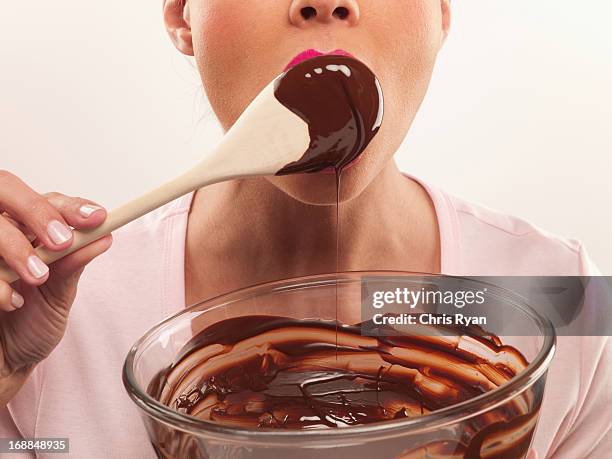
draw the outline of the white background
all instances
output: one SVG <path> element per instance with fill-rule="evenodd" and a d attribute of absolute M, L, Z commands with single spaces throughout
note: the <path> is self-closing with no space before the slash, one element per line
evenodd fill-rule
<path fill-rule="evenodd" d="M 397 157 L 401 168 L 464 198 L 520 216 L 552 232 L 582 240 L 604 274 L 612 275 L 611 209 L 612 187 L 609 177 L 612 167 L 612 35 L 609 27 L 612 5 L 608 0 L 515 0 L 511 1 L 471 0 L 453 3 L 453 29 L 439 62 L 428 96 L 412 130 Z M 202 94 L 195 68 L 174 50 L 163 30 L 159 0 L 107 0 L 99 3 L 77 0 L 4 1 L 0 11 L 0 168 L 13 171 L 41 192 L 54 190 L 95 199 L 111 208 L 190 168 L 221 134 Z M 411 0 L 379 0 L 383 9 L 385 2 Z"/>

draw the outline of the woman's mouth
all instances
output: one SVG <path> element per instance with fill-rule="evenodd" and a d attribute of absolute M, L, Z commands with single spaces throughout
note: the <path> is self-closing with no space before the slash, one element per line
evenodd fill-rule
<path fill-rule="evenodd" d="M 310 48 L 312 49 L 307 49 L 301 52 L 291 59 L 291 60 L 284 70 L 285 72 L 293 67 L 306 60 L 316 57 L 326 55 L 338 55 L 342 56 L 355 57 L 350 53 L 342 49 L 338 49 L 331 51 L 327 52 L 323 52 Z"/>

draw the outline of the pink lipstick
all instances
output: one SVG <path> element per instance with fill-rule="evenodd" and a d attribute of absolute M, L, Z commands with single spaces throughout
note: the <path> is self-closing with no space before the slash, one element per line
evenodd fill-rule
<path fill-rule="evenodd" d="M 300 63 L 306 60 L 316 57 L 326 55 L 338 55 L 342 56 L 355 57 L 347 51 L 341 49 L 337 49 L 329 52 L 322 52 L 315 49 L 310 48 L 305 50 L 301 52 L 291 59 L 290 63 L 285 67 L 284 71 L 288 70 Z"/>

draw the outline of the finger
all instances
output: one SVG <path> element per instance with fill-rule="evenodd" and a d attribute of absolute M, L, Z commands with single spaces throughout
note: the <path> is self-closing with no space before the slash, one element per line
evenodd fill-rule
<path fill-rule="evenodd" d="M 51 250 L 64 250 L 72 244 L 72 231 L 62 216 L 45 198 L 34 191 L 20 179 L 9 172 L 0 170 L 0 207 L 7 210 L 12 217 L 29 227 L 43 244 Z"/>
<path fill-rule="evenodd" d="M 111 234 L 110 234 L 87 245 L 67 256 L 57 261 L 53 265 L 52 276 L 58 275 L 62 277 L 67 278 L 73 275 L 78 274 L 94 259 L 106 251 L 111 247 L 113 239 Z"/>
<path fill-rule="evenodd" d="M 36 234 L 32 233 L 30 229 L 26 226 L 14 219 L 8 214 L 4 213 L 0 215 L 2 216 L 10 223 L 22 232 L 27 239 L 31 242 L 35 240 L 36 240 Z"/>
<path fill-rule="evenodd" d="M 24 298 L 17 292 L 6 282 L 0 280 L 0 310 L 7 312 L 11 312 L 16 310 L 22 307 L 24 303 Z"/>
<path fill-rule="evenodd" d="M 18 273 L 22 280 L 31 285 L 42 285 L 48 278 L 49 269 L 44 263 L 35 253 L 33 247 L 23 234 L 3 217 L 0 217 L 0 257 L 2 257 L 8 266 Z"/>
<path fill-rule="evenodd" d="M 107 212 L 102 206 L 92 201 L 77 197 L 71 197 L 60 193 L 52 192 L 44 195 L 52 206 L 59 211 L 68 224 L 79 229 L 85 229 L 99 226 L 106 218 Z"/>

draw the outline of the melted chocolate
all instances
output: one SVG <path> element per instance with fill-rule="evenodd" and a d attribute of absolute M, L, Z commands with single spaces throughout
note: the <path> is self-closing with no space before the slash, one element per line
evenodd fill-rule
<path fill-rule="evenodd" d="M 472 334 L 465 337 L 482 355 L 458 348 L 433 336 L 380 338 L 361 336 L 361 326 L 337 325 L 335 321 L 302 320 L 265 316 L 251 316 L 225 320 L 213 325 L 201 332 L 188 343 L 179 355 L 175 364 L 162 373 L 149 388 L 149 393 L 165 404 L 179 411 L 205 420 L 243 427 L 269 427 L 290 429 L 338 428 L 422 415 L 467 400 L 493 389 L 508 381 L 528 365 L 517 349 L 498 344 L 495 339 Z M 519 405 L 506 407 L 500 418 L 508 420 L 524 413 Z"/>
<path fill-rule="evenodd" d="M 306 172 L 316 172 L 332 167 L 339 171 L 363 152 L 381 126 L 383 114 L 383 99 L 380 84 L 370 69 L 363 63 L 353 58 L 345 56 L 325 55 L 303 61 L 279 77 L 275 84 L 275 96 L 281 103 L 308 123 L 311 141 L 308 149 L 298 161 L 289 164 L 279 171 L 277 175 Z"/>

